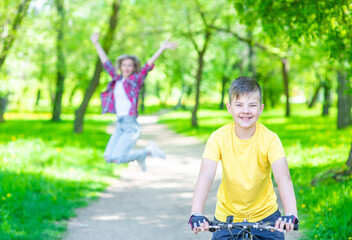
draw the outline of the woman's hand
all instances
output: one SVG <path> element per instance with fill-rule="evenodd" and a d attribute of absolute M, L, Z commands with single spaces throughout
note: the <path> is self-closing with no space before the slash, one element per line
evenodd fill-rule
<path fill-rule="evenodd" d="M 177 47 L 177 43 L 176 42 L 172 42 L 168 41 L 171 39 L 168 39 L 162 43 L 160 47 L 154 55 L 148 60 L 147 64 L 149 65 L 153 65 L 154 63 L 159 57 L 163 52 L 163 51 L 167 49 L 171 49 L 173 50 Z"/>
<path fill-rule="evenodd" d="M 108 61 L 109 61 L 108 57 L 101 45 L 100 46 L 99 39 L 99 34 L 97 33 L 93 33 L 90 38 L 92 43 L 93 43 L 97 51 L 98 55 L 100 59 L 103 64 L 107 62 Z"/>
<path fill-rule="evenodd" d="M 177 42 L 170 42 L 170 38 L 168 39 L 162 43 L 161 47 L 165 50 L 165 49 L 169 49 L 173 50 L 177 48 Z"/>

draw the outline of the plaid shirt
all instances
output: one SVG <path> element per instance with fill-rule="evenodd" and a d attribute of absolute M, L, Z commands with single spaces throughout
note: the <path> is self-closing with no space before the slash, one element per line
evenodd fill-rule
<path fill-rule="evenodd" d="M 149 71 L 150 71 L 154 68 L 154 64 L 152 65 L 145 64 L 138 73 L 135 73 L 128 77 L 123 83 L 124 88 L 126 92 L 128 98 L 132 104 L 129 114 L 131 116 L 138 116 L 138 102 L 140 89 L 142 88 L 145 79 Z M 110 60 L 102 65 L 112 78 L 112 81 L 108 82 L 107 90 L 101 94 L 102 109 L 102 114 L 107 113 L 116 113 L 115 108 L 115 100 L 113 92 L 116 82 L 122 80 L 122 75 L 118 74 L 117 73 L 111 61 Z"/>

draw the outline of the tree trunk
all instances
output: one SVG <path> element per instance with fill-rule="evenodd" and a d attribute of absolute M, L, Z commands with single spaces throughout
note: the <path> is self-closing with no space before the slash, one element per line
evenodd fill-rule
<path fill-rule="evenodd" d="M 204 64 L 204 56 L 205 50 L 203 47 L 203 51 L 199 52 L 198 55 L 198 66 L 196 78 L 196 90 L 195 105 L 192 112 L 192 117 L 191 122 L 193 127 L 198 127 L 197 110 L 198 112 L 199 103 L 200 91 L 200 87 L 202 76 L 202 71 Z"/>
<path fill-rule="evenodd" d="M 175 110 L 180 108 L 181 107 L 185 108 L 184 107 L 182 104 L 182 99 L 186 89 L 186 85 L 183 81 L 182 85 L 182 89 L 181 92 L 177 105 L 176 105 L 172 108 Z"/>
<path fill-rule="evenodd" d="M 222 83 L 221 96 L 221 100 L 219 108 L 222 109 L 224 109 L 225 103 L 224 99 L 226 94 L 226 86 L 229 81 L 230 81 L 230 77 L 224 74 L 222 77 Z M 240 60 L 239 62 L 236 61 L 231 67 L 232 70 L 239 69 L 240 69 L 241 74 L 242 76 L 242 68 Z M 224 68 L 225 70 L 229 61 L 228 53 L 225 49 L 225 63 Z"/>
<path fill-rule="evenodd" d="M 41 95 L 41 89 L 38 89 L 37 92 L 35 106 L 38 106 L 39 104 L 40 99 Z"/>
<path fill-rule="evenodd" d="M 268 89 L 266 85 L 267 78 L 263 78 L 262 80 L 263 80 L 262 84 L 261 88 L 262 86 L 262 105 L 263 103 L 266 109 L 270 108 L 269 107 L 268 94 Z"/>
<path fill-rule="evenodd" d="M 349 126 L 351 122 L 351 106 L 349 94 L 347 92 L 349 88 L 348 78 L 347 77 L 347 73 L 342 71 L 343 70 L 339 70 L 338 73 L 338 85 L 337 89 L 338 99 L 337 108 L 338 106 L 337 127 L 338 129 L 345 128 Z"/>
<path fill-rule="evenodd" d="M 83 121 L 85 112 L 89 102 L 94 92 L 99 84 L 100 76 L 102 69 L 102 65 L 98 58 L 95 69 L 94 75 L 85 93 L 84 98 L 80 106 L 75 113 L 74 132 L 79 133 L 83 132 Z M 103 48 L 107 55 L 112 44 L 113 39 L 117 24 L 118 20 L 118 16 L 120 4 L 120 0 L 114 1 L 112 6 L 113 10 L 110 19 L 108 32 L 103 41 Z"/>
<path fill-rule="evenodd" d="M 5 38 L 3 42 L 3 47 L 1 52 L 0 53 L 0 70 L 6 58 L 9 50 L 12 46 L 17 34 L 17 31 L 22 21 L 26 14 L 31 0 L 23 0 L 18 7 L 17 13 L 15 18 L 12 24 L 12 28 L 9 33 Z"/>
<path fill-rule="evenodd" d="M 100 75 L 102 71 L 102 65 L 99 59 L 96 63 L 94 75 L 88 87 L 85 92 L 83 100 L 79 108 L 75 111 L 74 132 L 79 133 L 83 132 L 83 121 L 85 112 L 89 102 L 99 83 Z"/>
<path fill-rule="evenodd" d="M 331 104 L 331 96 L 330 98 L 331 92 L 331 86 L 328 82 L 324 82 L 322 86 L 323 86 L 324 92 L 324 96 L 323 109 L 322 114 L 323 116 L 327 116 L 329 115 L 329 111 Z"/>
<path fill-rule="evenodd" d="M 6 96 L 4 97 L 0 97 L 0 122 L 4 122 L 4 114 L 6 109 L 7 103 L 7 98 Z"/>
<path fill-rule="evenodd" d="M 252 43 L 252 33 L 250 30 L 248 33 L 248 38 L 250 41 L 248 43 L 248 70 L 251 75 L 252 78 L 255 79 L 257 78 L 257 75 L 255 67 L 255 56 L 254 47 Z"/>
<path fill-rule="evenodd" d="M 220 109 L 224 109 L 224 104 L 225 106 L 224 102 L 226 87 L 227 82 L 229 81 L 229 77 L 225 76 L 223 76 L 222 79 L 222 85 L 221 96 Z"/>
<path fill-rule="evenodd" d="M 281 58 L 282 66 L 283 77 L 285 93 L 286 97 L 286 115 L 284 116 L 289 117 L 290 115 L 290 104 L 289 87 L 289 83 L 288 70 L 289 72 L 288 62 L 287 58 Z"/>
<path fill-rule="evenodd" d="M 161 90 L 160 83 L 158 79 L 156 82 L 155 91 L 155 93 L 158 99 L 160 104 L 162 103 L 161 94 L 160 96 Z"/>
<path fill-rule="evenodd" d="M 60 17 L 59 20 L 57 32 L 57 79 L 55 97 L 52 116 L 52 121 L 60 121 L 61 119 L 60 114 L 61 116 L 61 109 L 62 97 L 64 89 L 65 71 L 65 60 L 63 48 L 64 42 L 64 28 L 65 16 L 64 1 L 62 0 L 56 0 L 55 2 L 59 17 Z"/>
<path fill-rule="evenodd" d="M 352 142 L 351 145 L 349 156 L 347 161 L 346 164 L 351 170 L 352 168 Z"/>
<path fill-rule="evenodd" d="M 319 85 L 315 90 L 314 94 L 308 106 L 308 108 L 312 108 L 315 104 L 318 97 L 319 92 L 322 86 L 322 84 L 319 84 Z"/>
<path fill-rule="evenodd" d="M 192 112 L 192 117 L 191 122 L 193 127 L 198 127 L 197 110 L 198 112 L 200 93 L 200 86 L 202 78 L 202 72 L 204 64 L 204 56 L 207 49 L 208 44 L 211 36 L 211 33 L 209 29 L 205 32 L 204 44 L 202 50 L 198 51 L 198 66 L 196 78 L 196 92 L 195 105 Z"/>
<path fill-rule="evenodd" d="M 48 81 L 48 90 L 50 97 L 50 103 L 52 107 L 54 105 L 55 95 L 51 85 L 52 85 L 51 81 Z"/>

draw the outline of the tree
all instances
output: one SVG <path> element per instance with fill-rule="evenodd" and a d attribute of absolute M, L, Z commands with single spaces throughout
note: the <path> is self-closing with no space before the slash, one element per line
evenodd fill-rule
<path fill-rule="evenodd" d="M 267 0 L 263 1 L 259 0 L 246 0 L 245 4 L 241 1 L 236 1 L 235 6 L 242 18 L 242 22 L 250 26 L 260 24 L 264 31 L 273 38 L 279 34 L 283 34 L 289 37 L 289 41 L 296 44 L 301 44 L 302 41 L 313 41 L 322 40 L 328 51 L 331 58 L 336 61 L 338 86 L 338 113 L 337 128 L 344 128 L 352 124 L 351 117 L 351 98 L 349 78 L 350 69 L 352 64 L 352 15 L 350 14 L 352 10 L 352 5 L 350 1 L 343 0 L 293 1 L 287 0 L 283 1 Z M 350 167 L 349 172 L 352 172 L 352 161 L 348 160 L 346 164 Z"/>
<path fill-rule="evenodd" d="M 201 29 L 196 31 L 192 30 L 191 28 L 193 21 L 190 12 L 187 13 L 188 27 L 188 31 L 185 35 L 191 42 L 197 54 L 197 61 L 196 84 L 195 103 L 193 108 L 192 113 L 191 123 L 193 127 L 198 127 L 198 123 L 197 112 L 199 107 L 200 89 L 204 64 L 204 57 L 210 41 L 212 34 L 212 29 L 211 27 L 214 23 L 218 16 L 219 12 L 215 12 L 215 14 L 211 18 L 205 15 L 205 13 L 202 7 L 198 1 L 196 1 L 196 11 L 199 15 L 201 20 Z M 201 36 L 201 44 L 196 40 L 199 35 Z M 210 18 L 210 21 L 206 20 Z"/>
<path fill-rule="evenodd" d="M 26 14 L 30 3 L 30 0 L 24 0 L 22 1 L 21 1 L 17 8 L 17 12 L 14 19 L 13 18 L 12 23 L 9 31 L 7 35 L 5 35 L 4 39 L 2 39 L 3 44 L 2 45 L 2 49 L 0 53 L 0 70 L 5 61 L 5 60 L 8 55 L 8 53 L 14 42 L 16 38 L 18 30 L 20 26 L 22 21 Z M 8 101 L 8 95 L 7 92 L 4 96 L 0 96 L 0 122 L 4 122 L 4 115 Z"/>
<path fill-rule="evenodd" d="M 348 88 L 349 84 L 349 80 L 346 72 L 341 70 L 340 69 L 337 73 L 338 85 L 337 89 L 338 97 L 338 104 L 337 102 L 338 108 L 337 127 L 340 129 L 345 127 L 351 124 L 351 104 L 350 95 L 346 92 Z"/>
<path fill-rule="evenodd" d="M 303 42 L 316 42 L 320 40 L 324 43 L 326 49 L 330 57 L 337 63 L 336 66 L 341 89 L 338 92 L 338 96 L 344 104 L 338 104 L 338 118 L 345 118 L 351 119 L 351 106 L 350 101 L 345 101 L 345 95 L 351 87 L 350 83 L 343 80 L 344 76 L 350 72 L 348 68 L 350 68 L 352 61 L 352 14 L 351 16 L 352 6 L 350 1 L 341 0 L 315 1 L 283 1 L 267 0 L 263 1 L 255 0 L 247 0 L 244 5 L 239 1 L 235 1 L 235 7 L 241 16 L 242 22 L 249 26 L 259 24 L 268 35 L 274 39 L 278 35 L 283 35 L 287 36 L 290 43 L 299 44 Z M 344 128 L 351 124 L 351 120 L 346 121 L 338 119 L 338 128 Z"/>
<path fill-rule="evenodd" d="M 289 71 L 288 62 L 287 58 L 283 57 L 284 58 L 281 58 L 282 65 L 282 69 L 284 84 L 285 93 L 286 97 L 286 117 L 289 117 L 290 115 L 290 106 L 289 83 L 289 79 L 288 75 Z"/>
<path fill-rule="evenodd" d="M 56 44 L 57 52 L 57 60 L 56 64 L 57 68 L 57 76 L 56 89 L 53 108 L 52 120 L 55 121 L 60 121 L 61 109 L 62 99 L 62 95 L 64 90 L 65 70 L 65 62 L 64 49 L 63 51 L 64 45 L 64 34 L 65 18 L 65 14 L 64 1 L 62 0 L 55 0 L 55 4 L 59 17 L 59 19 L 57 25 L 57 40 Z"/>
<path fill-rule="evenodd" d="M 197 64 L 196 83 L 196 87 L 195 104 L 192 113 L 192 118 L 191 122 L 193 127 L 198 127 L 198 122 L 197 113 L 199 105 L 200 89 L 201 82 L 202 78 L 202 72 L 204 65 L 204 56 L 208 46 L 211 35 L 211 32 L 207 25 L 206 21 L 205 23 L 205 19 L 203 16 L 205 26 L 204 35 L 204 41 L 201 47 L 197 44 L 191 31 L 189 31 L 189 35 L 188 35 L 197 53 L 198 58 L 197 60 L 198 66 Z"/>
<path fill-rule="evenodd" d="M 7 36 L 5 37 L 1 52 L 0 53 L 0 70 L 6 58 L 11 47 L 13 43 L 16 38 L 18 29 L 20 27 L 21 23 L 27 12 L 31 0 L 22 0 L 18 7 L 16 15 L 11 25 L 11 28 Z"/>
<path fill-rule="evenodd" d="M 220 98 L 219 109 L 224 109 L 226 100 L 225 97 L 229 88 L 230 82 L 236 78 L 234 76 L 242 76 L 244 71 L 243 66 L 245 59 L 242 59 L 243 53 L 244 52 L 242 48 L 244 45 L 239 42 L 234 38 L 230 35 L 222 32 L 218 32 L 214 37 L 213 44 L 218 47 L 213 49 L 210 63 L 211 69 L 207 71 L 206 78 L 211 79 L 215 79 L 219 81 L 211 81 L 217 85 L 213 87 L 209 82 L 207 88 L 210 88 L 212 92 L 219 89 L 220 94 Z M 214 95 L 210 92 L 207 92 L 207 94 Z"/>
<path fill-rule="evenodd" d="M 212 25 L 211 27 L 219 31 L 229 33 L 239 40 L 247 44 L 248 46 L 248 72 L 252 77 L 257 78 L 257 72 L 255 68 L 255 61 L 254 46 L 266 53 L 271 57 L 275 57 L 276 59 L 280 60 L 282 67 L 282 77 L 284 85 L 286 100 L 286 117 L 290 116 L 290 111 L 289 78 L 289 71 L 288 58 L 288 54 L 284 54 L 281 50 L 277 49 L 271 50 L 274 49 L 270 46 L 266 46 L 258 42 L 253 39 L 252 31 L 251 30 L 247 33 L 247 37 L 242 36 L 228 26 L 224 28 Z M 284 49 L 286 47 L 280 46 Z"/>
<path fill-rule="evenodd" d="M 5 95 L 1 96 L 0 97 L 0 122 L 4 122 L 4 116 L 3 118 L 6 109 L 8 98 L 8 94 Z"/>
<path fill-rule="evenodd" d="M 329 111 L 331 104 L 331 81 L 330 83 L 329 79 L 326 79 L 322 84 L 324 91 L 324 98 L 322 114 L 323 116 L 327 116 L 329 115 Z"/>
<path fill-rule="evenodd" d="M 89 102 L 98 85 L 99 85 L 100 75 L 102 71 L 102 65 L 99 59 L 97 59 L 95 66 L 94 74 L 84 95 L 84 98 L 79 108 L 75 111 L 74 132 L 79 133 L 83 132 L 83 121 L 86 110 Z M 102 46 L 107 55 L 109 51 L 112 44 L 116 28 L 118 22 L 118 18 L 120 5 L 120 0 L 115 0 L 112 5 L 112 12 L 110 18 L 108 31 L 103 40 Z"/>

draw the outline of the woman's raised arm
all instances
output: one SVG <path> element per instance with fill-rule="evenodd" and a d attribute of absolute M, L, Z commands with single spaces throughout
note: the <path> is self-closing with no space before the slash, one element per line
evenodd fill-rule
<path fill-rule="evenodd" d="M 97 51 L 98 55 L 100 59 L 103 64 L 107 62 L 108 61 L 109 61 L 108 57 L 102 47 L 99 42 L 99 34 L 97 33 L 93 33 L 90 38 L 92 43 L 93 43 Z"/>
<path fill-rule="evenodd" d="M 148 60 L 147 64 L 149 65 L 153 65 L 154 63 L 160 56 L 163 52 L 163 51 L 167 49 L 171 49 L 173 50 L 177 48 L 177 43 L 175 42 L 170 42 L 168 38 L 166 41 L 164 41 L 160 47 L 154 55 Z"/>

